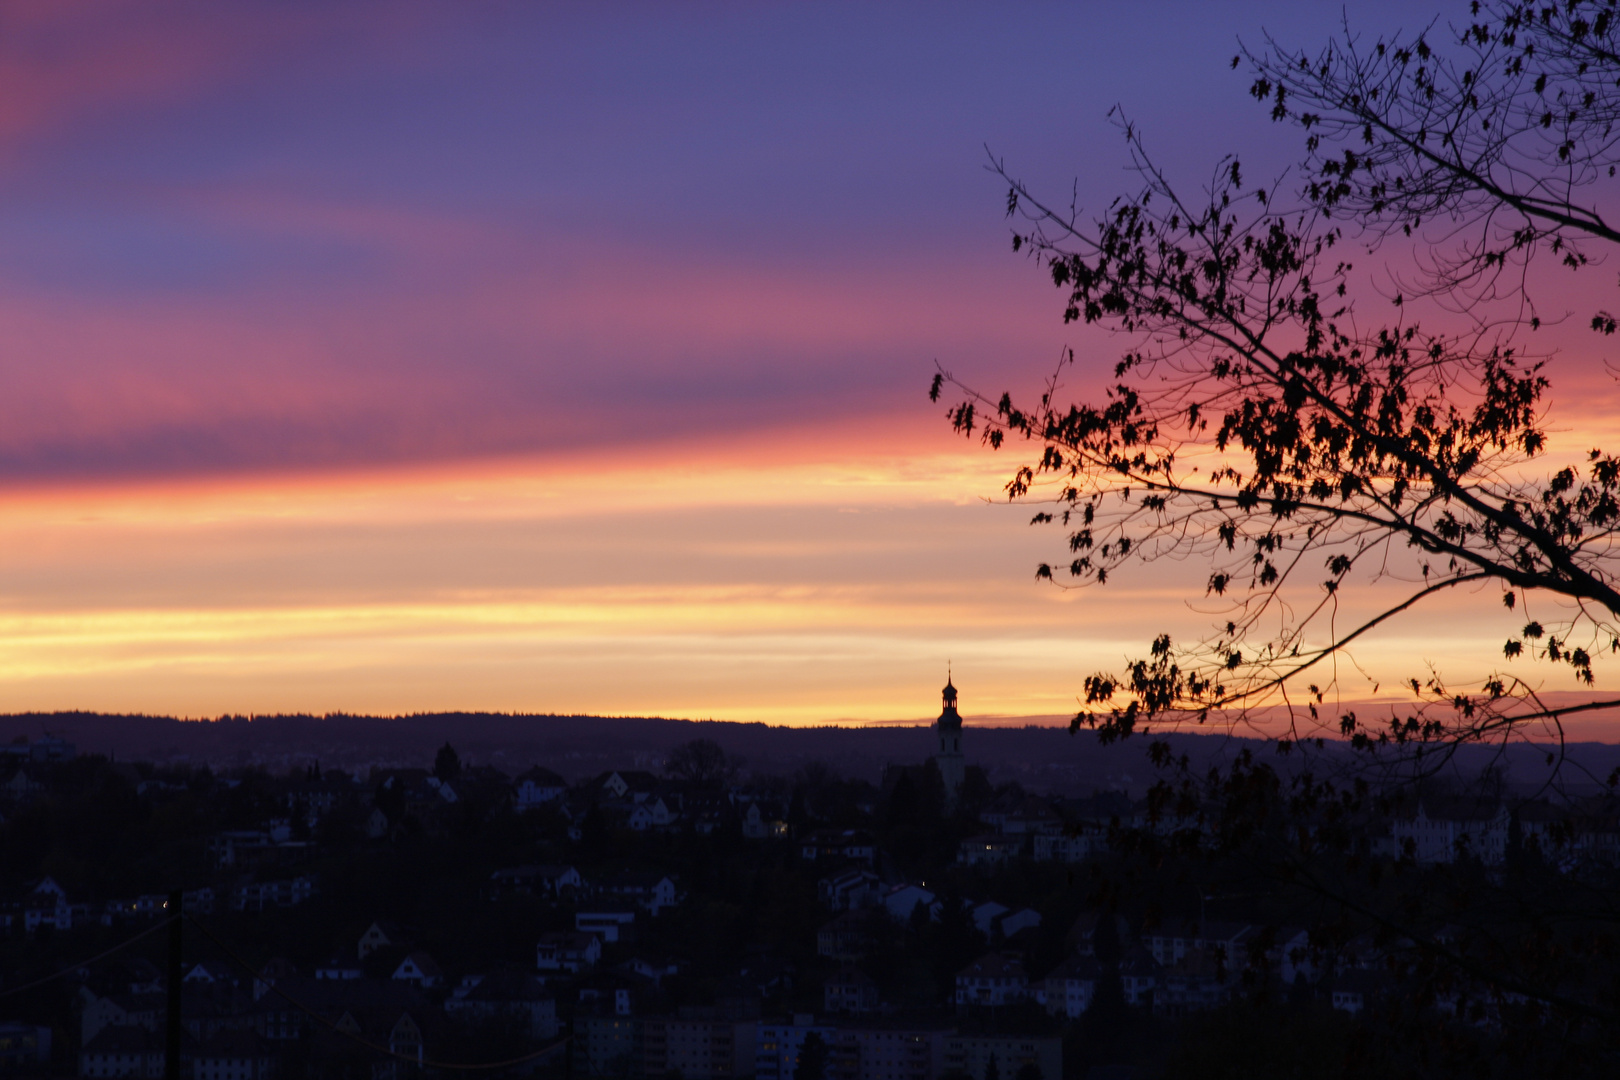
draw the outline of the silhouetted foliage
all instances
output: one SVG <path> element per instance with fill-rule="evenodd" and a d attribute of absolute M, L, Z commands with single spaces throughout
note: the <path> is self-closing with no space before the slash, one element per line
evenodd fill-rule
<path fill-rule="evenodd" d="M 793 1080 L 827 1080 L 827 1069 L 829 1054 L 829 1047 L 819 1033 L 811 1032 L 805 1038 L 800 1048 L 796 1065 L 793 1075 Z"/>
<path fill-rule="evenodd" d="M 461 774 L 461 762 L 459 756 L 451 744 L 447 741 L 436 753 L 433 771 L 433 775 L 442 782 L 451 782 Z"/>
<path fill-rule="evenodd" d="M 665 771 L 672 776 L 695 783 L 704 784 L 723 782 L 735 776 L 742 762 L 728 756 L 717 743 L 710 739 L 700 738 L 676 746 L 670 753 L 665 763 Z"/>

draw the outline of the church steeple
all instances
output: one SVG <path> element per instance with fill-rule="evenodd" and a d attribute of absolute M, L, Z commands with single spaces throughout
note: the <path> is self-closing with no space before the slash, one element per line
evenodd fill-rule
<path fill-rule="evenodd" d="M 954 803 L 960 790 L 965 774 L 965 764 L 961 749 L 962 735 L 962 719 L 957 710 L 958 694 L 948 670 L 948 680 L 942 691 L 942 711 L 936 725 L 938 749 L 935 759 L 945 786 L 948 800 Z"/>

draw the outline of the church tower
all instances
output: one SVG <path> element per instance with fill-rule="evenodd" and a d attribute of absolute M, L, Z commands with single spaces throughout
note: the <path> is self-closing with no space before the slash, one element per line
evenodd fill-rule
<path fill-rule="evenodd" d="M 948 803 L 955 804 L 964 781 L 965 765 L 961 747 L 962 737 L 962 720 L 956 708 L 957 692 L 949 678 L 943 690 L 943 710 L 937 722 L 938 752 L 934 759 L 943 780 Z"/>

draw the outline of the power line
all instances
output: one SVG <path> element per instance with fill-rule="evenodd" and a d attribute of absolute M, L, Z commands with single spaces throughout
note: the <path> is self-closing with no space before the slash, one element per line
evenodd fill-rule
<path fill-rule="evenodd" d="M 181 916 L 177 914 L 173 914 L 117 945 L 95 956 L 77 963 L 52 974 L 19 986 L 0 991 L 0 998 L 2 998 L 28 990 L 76 972 L 82 968 L 111 956 L 137 942 L 167 927 Z"/>
<path fill-rule="evenodd" d="M 275 981 L 260 979 L 267 987 L 298 1010 L 335 1034 L 377 1053 L 424 1067 L 461 1071 L 489 1071 L 506 1068 L 536 1060 L 552 1053 L 569 1042 L 568 1036 L 540 1050 L 518 1057 L 490 1063 L 451 1063 L 401 1053 L 341 1028 L 335 1023 L 278 986 Z M 258 975 L 255 968 L 193 916 L 187 916 L 188 920 L 226 954 L 233 961 L 257 979 Z"/>

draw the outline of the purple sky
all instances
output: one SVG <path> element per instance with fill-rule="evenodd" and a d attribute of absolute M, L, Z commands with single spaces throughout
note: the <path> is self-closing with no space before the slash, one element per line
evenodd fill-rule
<path fill-rule="evenodd" d="M 1246 77 L 1227 68 L 1239 34 L 1318 42 L 1331 23 L 1294 5 L 528 5 L 141 5 L 105 10 L 47 4 L 2 15 L 11 106 L 0 122 L 0 269 L 7 334 L 0 476 L 15 481 L 451 458 L 867 418 L 916 417 L 933 359 L 987 373 L 1036 371 L 1065 339 L 1055 299 L 1007 248 L 999 184 L 983 171 L 985 144 L 1038 184 L 1061 193 L 1075 177 L 1094 206 L 1129 184 L 1105 111 L 1123 101 L 1170 164 L 1197 181 L 1220 153 L 1239 148 L 1258 168 L 1286 166 L 1298 143 L 1245 97 Z M 1410 8 L 1366 5 L 1358 17 L 1381 27 Z"/>

